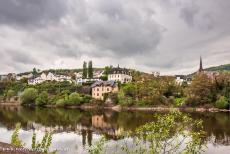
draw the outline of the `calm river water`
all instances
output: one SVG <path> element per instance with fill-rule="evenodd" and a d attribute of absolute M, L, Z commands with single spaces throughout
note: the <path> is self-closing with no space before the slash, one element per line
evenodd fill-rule
<path fill-rule="evenodd" d="M 85 153 L 85 149 L 90 145 L 96 141 L 104 134 L 108 140 L 108 148 L 114 149 L 118 145 L 122 143 L 122 134 L 125 132 L 132 131 L 136 128 L 148 122 L 153 121 L 153 115 L 156 113 L 142 112 L 125 112 L 103 111 L 86 111 L 75 109 L 57 109 L 35 108 L 11 107 L 0 107 L 0 142 L 10 143 L 10 138 L 12 133 L 15 128 L 15 124 L 19 122 L 22 126 L 22 130 L 20 132 L 20 138 L 25 142 L 27 147 L 30 148 L 31 144 L 32 133 L 35 131 L 40 140 L 46 130 L 54 132 L 51 149 L 57 149 L 59 153 L 66 153 L 70 154 L 75 153 Z M 204 128 L 207 134 L 206 140 L 208 144 L 205 153 L 215 153 L 224 154 L 230 153 L 230 113 L 212 113 L 207 112 L 203 113 L 186 113 L 194 119 L 202 119 Z"/>

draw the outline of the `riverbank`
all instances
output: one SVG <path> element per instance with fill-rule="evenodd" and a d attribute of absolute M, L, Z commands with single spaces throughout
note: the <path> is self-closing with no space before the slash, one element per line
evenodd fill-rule
<path fill-rule="evenodd" d="M 111 110 L 119 112 L 124 111 L 135 111 L 152 112 L 163 112 L 176 111 L 193 112 L 230 112 L 230 109 L 223 109 L 213 108 L 195 107 L 168 107 L 164 106 L 152 107 L 143 107 L 133 106 L 129 107 L 117 105 L 107 105 L 109 106 L 103 105 L 100 106 L 96 105 L 83 105 L 79 106 L 67 106 L 64 108 L 73 108 L 85 110 L 95 110 L 102 109 Z M 47 106 L 45 107 L 51 108 L 55 107 L 53 106 Z M 56 107 L 54 108 L 58 108 L 60 107 Z"/>
<path fill-rule="evenodd" d="M 0 142 L 0 154 L 42 154 L 38 152 L 34 152 L 28 149 L 22 148 L 17 148 L 14 146 L 10 144 Z"/>
<path fill-rule="evenodd" d="M 195 107 L 172 107 L 162 106 L 148 107 L 130 106 L 131 107 L 116 105 L 100 105 L 90 104 L 90 105 L 72 106 L 68 106 L 60 107 L 62 106 L 47 105 L 43 107 L 50 108 L 70 108 L 74 109 L 91 110 L 99 110 L 97 109 L 104 110 L 102 109 L 117 111 L 117 112 L 126 111 L 133 111 L 152 112 L 164 112 L 175 111 L 194 112 L 230 112 L 230 109 L 221 109 L 215 108 Z M 19 103 L 0 103 L 0 106 L 21 106 L 21 104 Z"/>

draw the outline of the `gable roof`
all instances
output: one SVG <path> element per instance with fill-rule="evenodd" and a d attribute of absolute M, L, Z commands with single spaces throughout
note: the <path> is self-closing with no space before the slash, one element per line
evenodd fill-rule
<path fill-rule="evenodd" d="M 109 74 L 124 74 L 131 75 L 130 71 L 128 69 L 124 68 L 116 67 L 118 68 L 112 68 L 109 72 Z"/>
<path fill-rule="evenodd" d="M 96 81 L 95 83 L 91 85 L 91 89 L 92 88 L 99 86 L 107 86 L 114 87 L 116 85 L 115 81 Z"/>

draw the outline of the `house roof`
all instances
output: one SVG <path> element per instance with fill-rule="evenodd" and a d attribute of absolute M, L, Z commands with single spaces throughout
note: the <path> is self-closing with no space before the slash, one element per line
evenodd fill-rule
<path fill-rule="evenodd" d="M 91 85 L 91 89 L 92 88 L 99 86 L 107 86 L 114 87 L 116 85 L 115 81 L 97 81 Z"/>
<path fill-rule="evenodd" d="M 125 68 L 122 68 L 118 67 L 116 68 L 112 68 L 109 72 L 109 74 L 125 74 L 130 75 L 131 74 L 129 70 Z"/>

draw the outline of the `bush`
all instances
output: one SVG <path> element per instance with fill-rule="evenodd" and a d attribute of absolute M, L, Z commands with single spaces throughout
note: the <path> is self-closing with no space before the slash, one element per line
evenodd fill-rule
<path fill-rule="evenodd" d="M 7 97 L 10 98 L 16 95 L 15 91 L 10 89 L 10 90 L 7 91 Z"/>
<path fill-rule="evenodd" d="M 182 97 L 183 98 L 176 98 L 175 101 L 175 106 L 181 106 L 185 104 L 185 101 L 186 99 Z"/>
<path fill-rule="evenodd" d="M 41 106 L 48 104 L 49 101 L 48 94 L 46 91 L 44 91 L 40 94 L 39 94 L 38 98 L 36 100 L 36 105 Z"/>
<path fill-rule="evenodd" d="M 71 93 L 69 96 L 69 98 L 67 102 L 67 105 L 78 105 L 82 102 L 82 98 L 78 93 L 74 92 L 75 93 Z"/>
<path fill-rule="evenodd" d="M 38 93 L 36 89 L 32 88 L 28 88 L 24 90 L 20 98 L 23 105 L 28 105 L 35 104 L 35 101 L 38 95 Z"/>
<path fill-rule="evenodd" d="M 227 98 L 223 96 L 222 96 L 216 101 L 215 106 L 220 109 L 226 109 L 230 106 L 229 105 Z"/>
<path fill-rule="evenodd" d="M 66 105 L 67 101 L 64 99 L 58 99 L 56 103 L 56 106 L 60 107 L 64 107 Z"/>
<path fill-rule="evenodd" d="M 82 103 L 89 103 L 91 101 L 92 97 L 91 95 L 84 95 L 82 99 Z"/>

